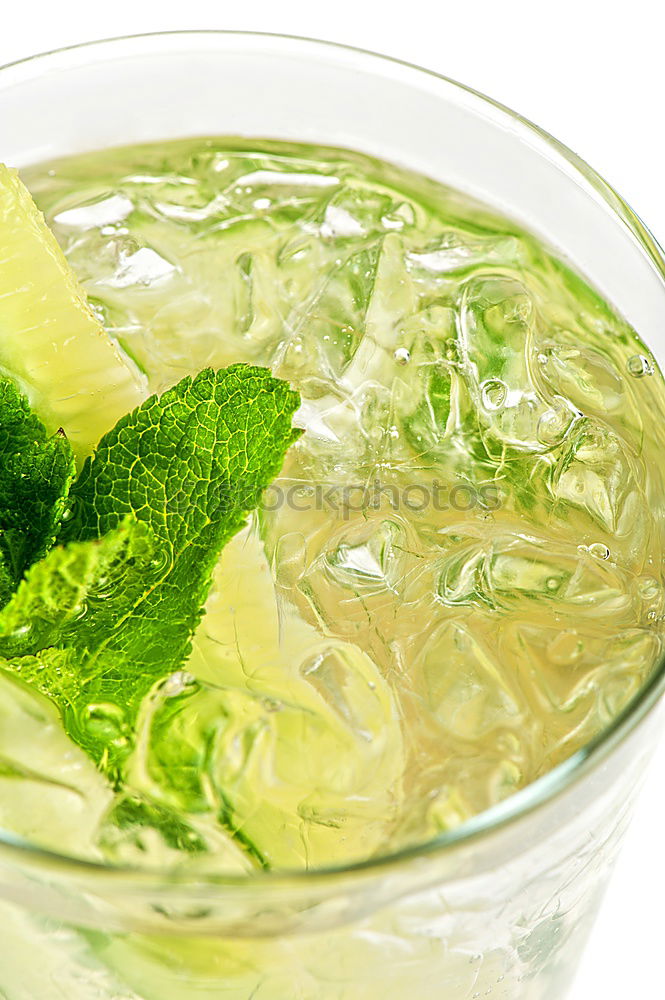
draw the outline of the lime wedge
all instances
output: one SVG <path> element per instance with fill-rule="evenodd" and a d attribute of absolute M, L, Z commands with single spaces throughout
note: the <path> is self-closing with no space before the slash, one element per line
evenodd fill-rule
<path fill-rule="evenodd" d="M 58 244 L 17 173 L 0 164 L 0 372 L 14 378 L 50 431 L 64 429 L 79 460 L 89 454 L 99 439 L 121 416 L 130 411 L 145 398 L 146 393 L 142 378 L 107 335 L 90 307 Z"/>

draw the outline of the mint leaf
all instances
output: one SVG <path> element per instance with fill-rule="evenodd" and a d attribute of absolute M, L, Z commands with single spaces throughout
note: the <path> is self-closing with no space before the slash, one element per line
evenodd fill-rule
<path fill-rule="evenodd" d="M 115 763 L 131 745 L 133 717 L 128 717 L 122 705 L 127 689 L 142 684 L 140 672 L 134 677 L 109 643 L 110 633 L 134 607 L 149 584 L 155 563 L 155 547 L 149 528 L 129 519 L 102 539 L 53 548 L 45 558 L 32 566 L 11 601 L 0 614 L 0 668 L 18 675 L 25 682 L 49 698 L 60 708 L 67 733 L 115 778 Z"/>
<path fill-rule="evenodd" d="M 131 611 L 144 591 L 157 551 L 148 527 L 128 518 L 113 531 L 93 542 L 76 542 L 53 548 L 46 557 L 32 566 L 10 601 L 0 614 L 0 655 L 7 658 L 31 655 L 51 647 L 90 649 L 101 646 L 104 639 L 100 628 Z M 62 692 L 62 700 L 69 700 L 84 677 L 80 669 L 72 677 L 44 678 L 36 685 L 45 692 Z"/>
<path fill-rule="evenodd" d="M 28 403 L 10 379 L 0 377 L 0 607 L 5 604 L 32 563 L 42 557 L 52 545 L 59 530 L 67 494 L 75 472 L 74 458 L 68 440 L 61 434 L 49 437 L 43 424 L 31 411 Z"/>
<path fill-rule="evenodd" d="M 194 378 L 187 377 L 160 397 L 153 396 L 121 421 L 102 438 L 92 457 L 87 459 L 70 496 L 71 512 L 61 534 L 61 540 L 96 538 L 115 527 L 129 513 L 150 526 L 158 539 L 166 543 L 174 560 L 195 555 L 186 551 L 192 546 L 210 548 L 209 535 L 218 540 L 217 551 L 240 528 L 248 511 L 256 507 L 262 493 L 279 472 L 287 449 L 302 433 L 292 427 L 292 417 L 300 402 L 298 394 L 264 368 L 240 364 L 219 370 L 206 369 Z M 209 558 L 211 569 L 217 557 Z"/>
<path fill-rule="evenodd" d="M 221 371 L 206 370 L 194 379 L 187 378 L 159 398 L 153 397 L 122 420 L 105 436 L 71 491 L 69 517 L 64 523 L 62 538 L 67 544 L 52 550 L 45 559 L 33 566 L 0 617 L 0 666 L 17 674 L 60 706 L 68 733 L 115 779 L 131 743 L 140 703 L 155 683 L 178 669 L 184 663 L 209 590 L 212 572 L 220 552 L 281 468 L 286 450 L 299 434 L 290 424 L 300 397 L 264 369 L 238 365 Z"/>
<path fill-rule="evenodd" d="M 95 539 L 113 529 L 129 514 L 148 526 L 156 539 L 163 564 L 159 574 L 112 639 L 124 655 L 143 664 L 143 671 L 159 677 L 166 654 L 170 662 L 181 662 L 206 600 L 213 568 L 224 545 L 244 523 L 247 513 L 257 505 L 262 492 L 280 471 L 287 448 L 301 433 L 291 427 L 292 416 L 299 403 L 298 395 L 264 369 L 239 364 L 220 371 L 206 370 L 193 379 L 188 377 L 159 397 L 154 396 L 118 423 L 101 441 L 93 457 L 88 459 L 70 495 L 71 513 L 63 528 L 62 541 Z"/>

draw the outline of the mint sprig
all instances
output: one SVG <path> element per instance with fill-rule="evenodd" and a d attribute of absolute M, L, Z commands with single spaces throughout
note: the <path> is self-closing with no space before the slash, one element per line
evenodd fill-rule
<path fill-rule="evenodd" d="M 299 434 L 291 425 L 300 397 L 263 368 L 237 365 L 221 371 L 207 370 L 150 399 L 120 421 L 102 440 L 71 490 L 59 545 L 31 568 L 0 616 L 0 667 L 18 674 L 60 706 L 68 733 L 115 779 L 129 749 L 141 701 L 157 681 L 172 674 L 184 663 L 209 590 L 213 569 L 223 546 L 239 530 L 282 465 L 286 451 Z"/>
<path fill-rule="evenodd" d="M 31 564 L 45 555 L 58 534 L 67 496 L 75 471 L 72 449 L 63 434 L 49 436 L 44 426 L 10 379 L 0 377 L 0 608 L 6 603 Z"/>

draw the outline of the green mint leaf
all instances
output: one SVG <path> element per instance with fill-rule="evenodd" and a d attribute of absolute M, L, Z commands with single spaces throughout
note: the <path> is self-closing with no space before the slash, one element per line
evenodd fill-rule
<path fill-rule="evenodd" d="M 156 554 L 156 546 L 149 529 L 127 517 L 116 529 L 98 540 L 54 547 L 45 557 L 31 567 L 10 601 L 0 613 L 0 655 L 7 658 L 31 655 L 52 647 L 90 649 L 100 646 L 106 637 L 100 629 L 130 612 L 144 592 Z M 57 690 L 68 691 L 81 684 L 83 671 L 76 671 L 73 677 L 58 677 Z M 56 691 L 53 679 L 44 676 L 44 690 Z"/>
<path fill-rule="evenodd" d="M 154 567 L 156 550 L 149 528 L 129 519 L 101 539 L 53 548 L 45 558 L 32 566 L 11 601 L 0 614 L 0 668 L 19 676 L 25 682 L 52 700 L 60 708 L 67 733 L 115 778 L 117 760 L 131 747 L 131 722 L 123 708 L 126 684 L 141 685 L 141 676 L 128 677 L 128 666 L 108 644 L 109 632 L 131 611 L 149 584 Z"/>
<path fill-rule="evenodd" d="M 88 458 L 70 496 L 72 511 L 62 531 L 61 540 L 84 540 L 97 537 L 114 528 L 128 514 L 149 525 L 158 539 L 167 545 L 174 563 L 192 547 L 210 549 L 210 535 L 216 539 L 215 552 L 240 528 L 247 513 L 256 507 L 263 491 L 280 472 L 287 449 L 302 433 L 292 427 L 292 417 L 300 402 L 299 395 L 265 369 L 241 363 L 218 371 L 206 369 L 194 378 L 187 377 L 160 397 L 153 396 L 127 416 L 102 438 L 92 458 Z M 210 570 L 217 559 L 215 553 L 209 558 Z"/>
<path fill-rule="evenodd" d="M 114 779 L 130 745 L 140 703 L 155 683 L 176 671 L 185 660 L 208 593 L 213 569 L 223 546 L 238 529 L 281 468 L 286 450 L 299 434 L 290 424 L 300 397 L 264 369 L 239 365 L 220 371 L 207 370 L 137 408 L 103 438 L 93 458 L 87 461 L 70 495 L 70 516 L 64 523 L 61 540 L 68 542 L 33 566 L 0 617 L 0 663 L 53 700 L 62 710 L 67 731 Z"/>
<path fill-rule="evenodd" d="M 300 434 L 292 428 L 292 418 L 300 397 L 264 368 L 238 365 L 219 371 L 205 370 L 193 379 L 188 377 L 159 397 L 154 396 L 120 421 L 101 441 L 93 457 L 88 459 L 70 495 L 71 515 L 63 526 L 62 541 L 95 539 L 116 527 L 129 514 L 152 529 L 163 564 L 157 578 L 112 638 L 127 658 L 143 664 L 143 672 L 156 676 L 163 674 L 162 663 L 181 663 L 206 599 L 213 569 L 222 548 L 244 523 L 247 513 L 258 505 L 261 494 L 280 471 L 288 447 Z"/>
<path fill-rule="evenodd" d="M 143 594 L 154 569 L 155 549 L 149 527 L 128 520 L 99 541 L 75 542 L 54 549 L 40 562 L 34 564 L 0 617 L 0 668 L 9 671 L 53 701 L 61 711 L 66 732 L 116 781 L 121 760 L 132 745 L 134 714 L 127 711 L 126 701 L 138 690 L 148 690 L 152 681 L 142 677 L 140 663 L 135 665 L 137 673 L 131 673 L 129 664 L 108 644 L 109 628 L 117 627 Z"/>
<path fill-rule="evenodd" d="M 31 564 L 44 556 L 53 543 L 59 530 L 69 488 L 75 473 L 74 460 L 70 444 L 63 435 L 48 436 L 44 426 L 10 379 L 0 377 L 0 607 L 6 603 Z"/>

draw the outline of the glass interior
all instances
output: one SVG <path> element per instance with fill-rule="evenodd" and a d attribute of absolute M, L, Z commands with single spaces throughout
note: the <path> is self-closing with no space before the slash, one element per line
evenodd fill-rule
<path fill-rule="evenodd" d="M 1 159 L 16 166 L 105 146 L 196 135 L 235 134 L 300 139 L 355 148 L 426 174 L 490 203 L 540 235 L 595 284 L 640 333 L 664 364 L 665 339 L 660 318 L 665 308 L 665 282 L 661 255 L 647 231 L 611 189 L 575 156 L 519 117 L 453 82 L 395 61 L 329 44 L 268 36 L 210 32 L 151 36 L 98 43 L 39 57 L 5 68 L 0 74 Z M 552 798 L 609 756 L 652 707 L 665 686 L 662 666 L 638 699 L 610 731 L 536 783 L 458 829 L 420 847 L 354 867 L 350 871 L 385 869 L 386 865 L 469 843 L 542 805 L 553 806 Z"/>

